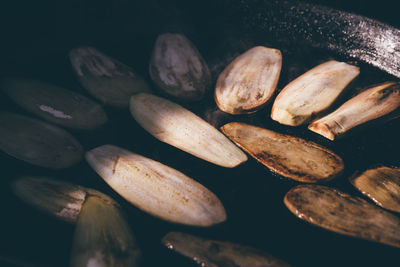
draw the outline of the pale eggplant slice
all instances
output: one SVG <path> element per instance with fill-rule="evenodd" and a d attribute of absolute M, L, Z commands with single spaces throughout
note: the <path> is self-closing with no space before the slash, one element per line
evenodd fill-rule
<path fill-rule="evenodd" d="M 400 247 L 400 218 L 360 198 L 352 196 L 333 188 L 317 185 L 301 185 L 292 189 L 285 195 L 284 202 L 288 209 L 299 218 L 312 224 L 337 233 L 381 243 L 396 247 Z"/>
<path fill-rule="evenodd" d="M 289 267 L 290 265 L 272 256 L 267 253 L 253 248 L 232 243 L 210 240 L 179 232 L 171 232 L 162 238 L 162 242 L 166 247 L 184 256 L 192 259 L 201 266 L 208 267 L 220 267 L 224 266 L 241 267 Z"/>
<path fill-rule="evenodd" d="M 372 200 L 378 205 L 386 209 L 396 212 L 400 212 L 400 168 L 392 168 L 384 166 L 379 167 L 367 170 L 360 174 L 354 176 L 350 178 L 350 182 L 361 192 Z"/>
<path fill-rule="evenodd" d="M 311 131 L 315 132 L 331 140 L 335 140 L 335 138 L 341 136 L 355 127 L 389 114 L 397 110 L 400 106 L 400 83 L 396 82 L 387 82 L 368 89 L 355 96 L 346 102 L 333 112 L 311 123 L 308 127 Z"/>
<path fill-rule="evenodd" d="M 82 206 L 88 196 L 96 196 L 104 201 L 117 206 L 118 204 L 112 199 L 106 195 L 96 190 L 46 177 L 20 177 L 11 183 L 11 189 L 18 197 L 28 204 L 35 207 L 40 210 L 66 222 L 75 223 L 82 208 Z"/>
<path fill-rule="evenodd" d="M 282 124 L 292 126 L 296 126 L 304 124 L 310 121 L 313 117 L 329 108 L 344 90 L 351 81 L 359 75 L 359 67 L 342 62 L 331 60 L 315 67 L 291 82 L 278 94 L 273 105 L 271 113 L 271 118 L 276 121 Z"/>
<path fill-rule="evenodd" d="M 70 61 L 80 83 L 86 90 L 105 105 L 122 108 L 128 107 L 130 96 L 136 93 L 143 92 L 151 93 L 151 89 L 147 82 L 128 66 L 108 56 L 92 47 L 79 47 L 71 51 L 69 55 Z"/>
<path fill-rule="evenodd" d="M 104 267 L 108 266 L 117 267 L 135 267 L 140 265 L 141 257 L 141 252 L 137 245 L 131 229 L 123 217 L 119 209 L 115 206 L 95 196 L 89 196 L 83 205 L 77 221 L 73 242 L 70 267 L 89 267 L 93 266 Z"/>
<path fill-rule="evenodd" d="M 275 91 L 279 79 L 282 63 L 282 55 L 280 50 L 261 46 L 257 46 L 252 48 L 239 56 L 225 68 L 218 78 L 215 90 L 214 98 L 219 108 L 223 111 L 232 114 L 243 114 L 252 113 L 263 107 L 272 96 Z"/>
<path fill-rule="evenodd" d="M 296 137 L 282 134 L 258 127 L 238 122 L 232 122 L 221 127 L 221 129 L 230 139 L 256 159 L 271 170 L 285 177 L 298 181 L 311 183 L 328 181 L 336 177 L 341 174 L 344 168 L 343 160 L 337 155 L 328 149 L 313 142 Z"/>
<path fill-rule="evenodd" d="M 143 128 L 160 141 L 167 143 L 195 156 L 220 166 L 232 168 L 246 161 L 247 157 L 244 153 L 220 132 L 208 123 L 193 113 L 179 105 L 160 97 L 154 95 L 141 93 L 131 97 L 130 109 L 131 113 L 134 118 Z"/>
<path fill-rule="evenodd" d="M 0 88 L 16 103 L 22 108 L 50 122 L 66 127 L 86 130 L 99 127 L 107 122 L 107 116 L 101 106 L 84 96 L 69 90 L 53 85 L 46 83 L 24 78 L 9 78 L 3 80 L 0 84 Z"/>
<path fill-rule="evenodd" d="M 189 225 L 200 226 L 209 226 L 226 221 L 226 215 L 225 210 L 219 199 L 210 191 L 199 183 L 178 171 L 161 163 L 112 145 L 105 145 L 96 148 L 86 153 L 86 159 L 90 166 L 117 192 L 128 201 L 140 209 L 157 217 L 171 222 Z"/>
<path fill-rule="evenodd" d="M 207 64 L 197 49 L 185 36 L 181 34 L 166 33 L 158 36 L 154 46 L 149 68 L 151 78 L 159 88 L 168 94 L 177 98 L 188 101 L 196 101 L 202 99 L 211 85 L 211 75 Z"/>
<path fill-rule="evenodd" d="M 38 166 L 55 169 L 67 168 L 79 162 L 82 158 L 83 151 L 81 146 L 73 136 L 64 130 L 60 128 L 41 121 L 24 116 L 5 112 L 0 112 L 0 150 L 18 159 Z"/>

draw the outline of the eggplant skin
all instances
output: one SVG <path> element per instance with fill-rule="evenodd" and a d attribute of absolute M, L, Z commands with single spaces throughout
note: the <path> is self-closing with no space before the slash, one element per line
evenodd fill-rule
<path fill-rule="evenodd" d="M 300 185 L 291 189 L 284 197 L 284 203 L 289 210 L 297 217 L 312 224 L 337 233 L 381 243 L 400 248 L 400 219 L 396 216 L 360 198 L 355 197 L 331 187 L 316 185 Z"/>
<path fill-rule="evenodd" d="M 302 182 L 312 183 L 328 181 L 341 175 L 344 169 L 344 162 L 338 155 L 326 148 L 313 142 L 296 137 L 282 134 L 269 130 L 248 124 L 237 122 L 232 122 L 220 127 L 224 134 L 258 161 L 274 172 L 287 178 Z"/>
<path fill-rule="evenodd" d="M 343 104 L 335 111 L 311 123 L 308 127 L 311 131 L 315 132 L 333 141 L 337 137 L 343 135 L 352 129 L 358 126 L 393 113 L 399 109 L 400 105 L 400 83 L 396 82 L 387 82 L 369 88 L 349 100 Z"/>
<path fill-rule="evenodd" d="M 235 3 L 229 2 L 231 6 L 237 6 L 237 13 L 241 14 L 239 23 L 249 30 L 259 32 L 273 41 L 287 46 L 293 50 L 293 44 L 326 50 L 367 63 L 395 76 L 400 78 L 400 30 L 384 23 L 362 16 L 323 6 L 307 3 L 303 1 L 273 0 L 261 0 L 245 1 L 235 0 Z"/>

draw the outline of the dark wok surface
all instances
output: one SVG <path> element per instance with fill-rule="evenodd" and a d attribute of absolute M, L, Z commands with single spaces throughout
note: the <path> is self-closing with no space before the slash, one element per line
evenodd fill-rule
<path fill-rule="evenodd" d="M 9 192 L 9 182 L 18 175 L 40 175 L 58 178 L 95 188 L 115 198 L 122 206 L 144 256 L 143 266 L 197 266 L 192 262 L 169 251 L 161 245 L 160 240 L 168 231 L 182 231 L 208 238 L 235 242 L 265 250 L 295 266 L 398 266 L 398 249 L 387 246 L 343 236 L 314 227 L 299 220 L 287 210 L 283 203 L 284 194 L 297 183 L 276 176 L 252 159 L 236 169 L 227 169 L 210 164 L 158 141 L 143 130 L 126 111 L 105 107 L 110 122 L 100 129 L 89 132 L 69 131 L 80 141 L 85 150 L 107 143 L 117 145 L 152 158 L 177 169 L 200 182 L 218 195 L 227 209 L 228 221 L 215 227 L 202 229 L 169 224 L 143 213 L 117 195 L 83 162 L 72 168 L 60 171 L 52 171 L 22 163 L 4 154 L 0 154 L 0 165 L 3 172 L 0 181 L 1 208 L 2 212 L 0 234 L 0 266 L 7 266 L 1 258 L 7 257 L 16 258 L 42 266 L 68 266 L 74 227 L 42 214 L 21 202 Z M 313 66 L 328 59 L 352 60 L 342 48 L 346 45 L 340 42 L 339 49 L 329 49 L 325 41 L 335 42 L 335 38 L 330 39 L 320 38 L 283 28 L 276 27 L 283 18 L 278 18 L 270 27 L 264 22 L 271 16 L 279 13 L 289 6 L 277 6 L 275 1 L 205 1 L 197 4 L 184 1 L 157 1 L 139 2 L 122 0 L 112 1 L 56 1 L 38 6 L 25 0 L 22 6 L 16 3 L 7 12 L 0 66 L 1 76 L 20 75 L 54 83 L 87 95 L 86 91 L 80 87 L 73 74 L 67 56 L 69 50 L 80 45 L 91 45 L 133 67 L 148 80 L 148 61 L 156 35 L 165 31 L 182 32 L 196 44 L 210 66 L 214 80 L 229 61 L 253 45 L 265 45 L 281 49 L 283 53 L 283 67 L 278 89 Z M 399 134 L 400 120 L 395 120 L 384 125 L 359 131 L 341 140 L 330 142 L 302 127 L 292 128 L 279 125 L 269 119 L 270 105 L 253 115 L 234 117 L 214 112 L 212 88 L 204 101 L 184 105 L 217 126 L 233 120 L 238 120 L 312 140 L 331 149 L 344 158 L 346 170 L 343 176 L 327 184 L 355 195 L 361 196 L 348 182 L 348 177 L 355 172 L 377 164 L 400 165 L 398 153 L 400 146 Z M 335 7 L 370 16 L 395 26 L 400 25 L 388 0 L 372 5 L 335 1 Z M 360 61 L 361 75 L 344 97 L 350 97 L 364 86 L 396 78 Z M 0 92 L 0 109 L 24 113 Z"/>

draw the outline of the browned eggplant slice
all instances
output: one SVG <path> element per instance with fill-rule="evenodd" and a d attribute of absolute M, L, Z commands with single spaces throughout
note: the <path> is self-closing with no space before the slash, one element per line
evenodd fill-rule
<path fill-rule="evenodd" d="M 22 108 L 50 122 L 66 127 L 84 130 L 96 128 L 107 122 L 107 116 L 101 106 L 88 98 L 75 92 L 50 84 L 29 79 L 23 78 L 9 78 L 4 80 L 0 84 L 2 90 L 16 103 Z"/>
<path fill-rule="evenodd" d="M 324 147 L 312 142 L 296 137 L 282 134 L 258 127 L 238 122 L 231 122 L 220 128 L 227 136 L 239 146 L 260 162 L 273 171 L 287 178 L 302 182 L 307 182 L 311 183 L 330 180 L 341 174 L 344 168 L 343 160 L 333 152 Z"/>
<path fill-rule="evenodd" d="M 301 185 L 292 189 L 285 195 L 284 202 L 288 209 L 299 218 L 315 225 L 334 232 L 354 237 L 381 243 L 397 247 L 400 247 L 400 219 L 396 216 L 375 206 L 360 198 L 351 196 L 336 189 L 324 186 L 316 185 Z"/>
<path fill-rule="evenodd" d="M 255 46 L 238 57 L 226 67 L 224 71 L 219 75 L 215 90 L 214 98 L 219 108 L 223 111 L 232 114 L 243 114 L 255 112 L 267 103 L 270 99 L 275 91 L 279 79 L 282 62 L 282 55 L 280 50 L 261 46 Z"/>
<path fill-rule="evenodd" d="M 177 232 L 170 232 L 162 239 L 162 243 L 169 248 L 187 257 L 192 259 L 201 266 L 214 267 L 222 266 L 243 267 L 289 267 L 290 265 L 272 256 L 265 252 L 249 247 L 239 245 L 233 243 L 209 240 L 183 233 Z"/>
<path fill-rule="evenodd" d="M 400 83 L 396 82 L 387 82 L 368 89 L 357 95 L 346 102 L 336 110 L 328 115 L 317 120 L 310 124 L 308 128 L 312 131 L 317 133 L 333 141 L 338 136 L 342 135 L 349 131 L 355 127 L 388 114 L 398 109 L 400 105 Z"/>
<path fill-rule="evenodd" d="M 360 191 L 365 195 L 371 199 L 378 205 L 386 209 L 397 212 L 400 212 L 400 168 L 392 168 L 384 166 L 371 169 L 365 171 L 359 175 L 356 175 L 350 178 L 350 182 Z"/>
<path fill-rule="evenodd" d="M 75 164 L 82 159 L 83 150 L 81 146 L 73 136 L 64 130 L 60 128 L 41 121 L 24 116 L 5 112 L 0 112 L 0 150 L 16 158 L 37 166 L 55 169 L 67 168 Z"/>

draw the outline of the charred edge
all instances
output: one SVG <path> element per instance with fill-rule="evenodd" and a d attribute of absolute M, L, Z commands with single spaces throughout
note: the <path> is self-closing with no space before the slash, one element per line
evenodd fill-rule
<path fill-rule="evenodd" d="M 388 87 L 383 89 L 378 92 L 379 96 L 378 100 L 377 98 L 377 103 L 384 101 L 387 98 L 394 93 L 400 93 L 400 86 L 399 82 Z"/>
<path fill-rule="evenodd" d="M 355 181 L 361 174 L 361 172 L 357 170 L 349 177 L 349 182 L 355 187 L 356 187 L 355 182 Z"/>

